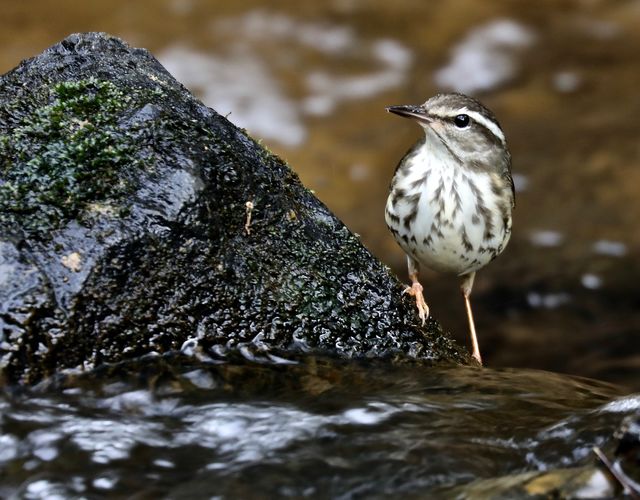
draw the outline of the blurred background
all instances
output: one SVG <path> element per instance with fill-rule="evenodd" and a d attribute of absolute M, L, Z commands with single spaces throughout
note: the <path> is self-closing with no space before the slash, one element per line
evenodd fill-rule
<path fill-rule="evenodd" d="M 311 2 L 239 0 L 235 2 L 195 0 L 24 1 L 0 0 L 0 74 L 76 31 L 105 31 L 123 38 L 132 45 L 149 49 L 177 79 L 213 108 L 247 131 L 289 162 L 305 184 L 360 237 L 363 243 L 407 282 L 405 258 L 385 227 L 383 209 L 391 176 L 401 156 L 422 133 L 417 125 L 384 112 L 386 105 L 419 103 L 440 90 L 458 90 L 478 97 L 498 115 L 512 149 L 517 195 L 513 237 L 504 254 L 477 276 L 473 300 L 480 342 L 486 364 L 495 367 L 532 367 L 604 379 L 638 389 L 640 377 L 640 1 L 556 0 L 523 1 L 429 0 L 331 0 Z M 424 272 L 422 280 L 433 315 L 460 341 L 467 344 L 467 327 L 456 278 Z"/>

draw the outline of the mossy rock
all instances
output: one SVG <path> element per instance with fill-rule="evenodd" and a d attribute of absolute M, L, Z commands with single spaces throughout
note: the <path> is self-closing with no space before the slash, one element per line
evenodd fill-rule
<path fill-rule="evenodd" d="M 408 297 L 402 297 L 403 286 L 315 196 L 303 186 L 289 167 L 220 115 L 200 103 L 149 54 L 103 33 L 73 35 L 34 58 L 0 78 L 0 374 L 10 383 L 31 383 L 64 369 L 85 368 L 179 349 L 187 341 L 196 342 L 202 354 L 246 346 L 262 351 L 333 353 L 341 357 L 367 357 L 458 362 L 469 361 L 466 352 L 454 344 L 433 319 L 423 328 Z"/>
<path fill-rule="evenodd" d="M 142 130 L 121 130 L 118 121 L 119 113 L 149 99 L 147 90 L 126 92 L 111 82 L 91 77 L 85 80 L 65 81 L 42 89 L 31 103 L 22 99 L 3 103 L 0 109 L 0 117 L 18 120 L 17 125 L 0 138 L 3 182 L 0 186 L 0 221 L 19 227 L 42 238 L 72 218 L 84 218 L 91 207 L 106 201 L 114 201 L 121 210 L 120 202 L 136 188 L 135 177 L 145 162 L 139 155 L 141 149 L 137 141 Z"/>

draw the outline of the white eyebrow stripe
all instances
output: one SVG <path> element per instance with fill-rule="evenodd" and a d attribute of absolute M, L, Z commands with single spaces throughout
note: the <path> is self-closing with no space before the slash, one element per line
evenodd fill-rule
<path fill-rule="evenodd" d="M 467 114 L 471 118 L 478 123 L 482 125 L 490 131 L 504 144 L 506 141 L 504 134 L 500 128 L 495 122 L 491 120 L 479 113 L 475 111 L 470 111 L 466 107 L 459 110 L 457 114 Z"/>
<path fill-rule="evenodd" d="M 448 111 L 443 108 L 436 108 L 430 111 L 434 116 L 442 118 L 454 118 L 461 114 L 466 114 L 473 120 L 483 126 L 504 144 L 506 144 L 506 139 L 502 130 L 496 122 L 476 111 L 470 110 L 465 106 L 454 111 Z"/>

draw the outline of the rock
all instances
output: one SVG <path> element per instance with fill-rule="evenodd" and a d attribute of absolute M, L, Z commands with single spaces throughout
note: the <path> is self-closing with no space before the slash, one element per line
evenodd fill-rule
<path fill-rule="evenodd" d="M 619 476 L 618 478 L 624 486 L 629 489 L 633 489 L 635 496 L 640 495 L 640 413 L 635 413 L 637 414 L 626 417 L 615 434 L 617 441 L 617 445 L 613 462 L 615 468 Z"/>
<path fill-rule="evenodd" d="M 286 164 L 214 111 L 201 104 L 149 54 L 103 33 L 74 34 L 0 78 L 0 372 L 6 382 L 30 384 L 56 372 L 178 350 L 185 344 L 207 355 L 245 346 L 257 351 L 319 351 L 345 357 L 380 357 L 461 362 L 469 361 L 465 352 L 455 345 L 432 319 L 422 328 L 410 300 L 401 296 L 403 286 L 298 179 Z"/>
<path fill-rule="evenodd" d="M 516 499 L 603 499 L 616 497 L 616 489 L 614 485 L 604 472 L 592 466 L 579 467 L 519 473 L 502 477 L 478 480 L 448 491 L 442 498 L 471 499 L 488 498 L 497 500 Z"/>
<path fill-rule="evenodd" d="M 543 498 L 574 499 L 637 498 L 640 493 L 640 415 L 634 414 L 624 418 L 620 426 L 614 433 L 615 450 L 611 457 L 598 447 L 594 447 L 591 463 L 577 467 L 547 469 L 540 471 L 524 472 L 497 477 L 477 480 L 447 491 L 447 498 L 481 498 L 504 499 L 511 498 L 534 499 Z M 606 448 L 612 448 L 612 443 L 606 443 Z M 621 405 L 616 405 L 618 412 Z"/>

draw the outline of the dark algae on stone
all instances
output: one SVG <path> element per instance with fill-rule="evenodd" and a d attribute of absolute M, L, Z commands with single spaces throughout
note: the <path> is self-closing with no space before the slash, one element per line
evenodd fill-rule
<path fill-rule="evenodd" d="M 175 351 L 188 341 L 203 356 L 239 348 L 262 352 L 321 352 L 345 357 L 464 362 L 468 359 L 432 319 L 423 329 L 409 302 L 401 297 L 402 284 L 303 186 L 289 167 L 234 125 L 198 101 L 145 50 L 132 48 L 118 39 L 98 32 L 71 36 L 0 78 L 0 372 L 5 382 L 32 383 L 64 369 L 87 369 L 97 365 Z"/>

